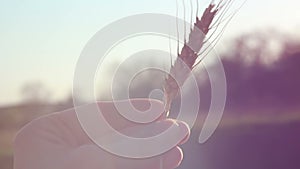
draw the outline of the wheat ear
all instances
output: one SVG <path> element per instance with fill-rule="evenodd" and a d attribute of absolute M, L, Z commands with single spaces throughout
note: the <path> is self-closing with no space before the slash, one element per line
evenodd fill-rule
<path fill-rule="evenodd" d="M 196 61 L 199 55 L 199 53 L 203 46 L 205 42 L 205 37 L 208 33 L 211 28 L 210 27 L 214 19 L 217 14 L 223 7 L 228 5 L 228 1 L 226 2 L 221 1 L 218 5 L 211 3 L 205 10 L 201 18 L 196 17 L 196 21 L 193 28 L 191 30 L 188 41 L 184 43 L 184 45 L 175 62 L 171 67 L 169 74 L 165 80 L 163 88 L 164 88 L 165 113 L 168 113 L 172 102 L 178 94 L 180 88 L 184 83 L 190 74 L 192 70 L 194 65 L 197 65 Z"/>

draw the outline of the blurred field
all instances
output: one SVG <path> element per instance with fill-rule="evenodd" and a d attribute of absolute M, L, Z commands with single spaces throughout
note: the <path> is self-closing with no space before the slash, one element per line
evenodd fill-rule
<path fill-rule="evenodd" d="M 61 110 L 68 108 L 66 107 L 68 106 L 58 105 L 39 105 L 37 104 L 33 105 L 31 104 L 27 105 L 23 104 L 25 105 L 12 106 L 1 108 L 0 109 L 0 168 L 3 169 L 11 169 L 13 168 L 12 163 L 13 165 L 13 147 L 12 145 L 14 137 L 18 130 L 20 129 L 29 122 L 33 119 L 43 115 Z"/>
<path fill-rule="evenodd" d="M 206 143 L 201 145 L 196 143 L 195 142 L 200 131 L 194 132 L 190 140 L 184 147 L 185 158 L 179 169 L 196 169 L 200 168 L 209 169 L 300 169 L 300 163 L 299 159 L 300 155 L 300 137 L 299 133 L 300 129 L 300 113 L 291 114 L 285 113 L 284 117 L 280 116 L 250 117 L 245 120 L 235 120 L 231 119 L 229 123 L 225 118 L 221 125 L 210 139 Z"/>
<path fill-rule="evenodd" d="M 180 168 L 185 169 L 203 168 L 208 169 L 241 169 L 239 168 L 248 169 L 300 169 L 300 162 L 296 159 L 300 157 L 300 113 L 293 111 L 294 112 L 276 114 L 268 113 L 245 113 L 248 115 L 238 116 L 230 116 L 231 113 L 225 116 L 216 132 L 208 142 L 201 145 L 196 142 L 199 135 L 199 129 L 194 129 L 190 140 L 184 147 L 185 158 Z M 0 109 L 0 169 L 13 169 L 13 154 L 12 141 L 17 131 L 28 122 L 37 117 L 53 112 L 59 111 L 67 108 L 67 106 L 59 105 L 22 105 L 18 106 L 13 106 Z"/>

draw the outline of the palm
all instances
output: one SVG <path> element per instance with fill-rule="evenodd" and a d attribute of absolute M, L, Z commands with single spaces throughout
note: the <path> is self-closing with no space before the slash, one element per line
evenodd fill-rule
<path fill-rule="evenodd" d="M 106 152 L 96 145 L 86 134 L 81 127 L 79 123 L 74 109 L 70 109 L 65 111 L 49 115 L 35 120 L 22 129 L 18 134 L 15 140 L 15 158 L 14 165 L 15 169 L 54 169 L 82 169 L 86 168 L 93 169 L 132 169 L 139 168 L 160 169 L 160 159 L 163 159 L 163 168 L 175 168 L 180 162 L 182 158 L 181 150 L 176 146 L 171 150 L 159 156 L 145 159 L 133 159 L 125 158 Z M 137 125 L 120 119 L 118 114 L 112 103 L 106 102 L 104 103 L 97 103 L 102 110 L 103 108 L 106 117 L 110 118 L 115 125 L 114 127 L 119 130 Z M 176 122 L 164 118 L 165 119 L 160 118 L 159 121 L 152 124 L 156 130 L 163 130 L 167 127 Z M 188 128 L 184 125 L 179 125 L 184 134 L 188 137 Z M 142 106 L 148 104 L 149 101 L 145 100 L 137 100 L 138 104 Z M 135 130 L 130 131 L 134 133 L 138 133 L 138 126 Z"/>

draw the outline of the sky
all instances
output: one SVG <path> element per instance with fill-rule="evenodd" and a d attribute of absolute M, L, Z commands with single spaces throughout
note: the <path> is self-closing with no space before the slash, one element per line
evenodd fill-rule
<path fill-rule="evenodd" d="M 90 38 L 98 31 L 109 23 L 130 15 L 144 13 L 161 13 L 176 16 L 176 0 L 112 0 L 108 1 L 98 0 L 54 0 L 50 1 L 42 0 L 0 0 L 0 78 L 0 105 L 14 104 L 20 102 L 22 98 L 20 94 L 22 87 L 26 84 L 34 82 L 42 82 L 48 90 L 52 93 L 51 98 L 55 100 L 63 98 L 70 94 L 72 86 L 73 75 L 76 63 L 81 51 Z M 300 13 L 298 12 L 300 5 L 300 1 L 292 0 L 279 1 L 269 0 L 248 0 L 228 26 L 224 35 L 223 39 L 230 38 L 246 32 L 264 29 L 274 29 L 293 33 L 300 28 Z M 178 6 L 179 14 L 183 13 L 182 0 L 179 0 Z M 211 1 L 205 0 L 199 0 L 200 7 L 202 7 Z M 187 7 L 190 1 L 185 0 Z M 191 0 L 194 4 L 196 0 Z"/>

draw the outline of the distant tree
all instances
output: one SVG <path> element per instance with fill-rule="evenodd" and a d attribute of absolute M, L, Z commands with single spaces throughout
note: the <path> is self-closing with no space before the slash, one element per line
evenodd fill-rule
<path fill-rule="evenodd" d="M 21 90 L 21 94 L 23 102 L 28 103 L 35 104 L 35 103 L 39 104 L 42 103 L 46 103 L 50 101 L 51 97 L 51 92 L 47 89 L 43 83 L 39 82 L 31 82 L 24 85 Z"/>
<path fill-rule="evenodd" d="M 282 36 L 282 34 L 277 34 L 273 32 L 272 34 L 264 33 L 253 33 L 237 38 L 231 49 L 233 51 L 226 53 L 227 57 L 223 57 L 223 64 L 225 69 L 228 89 L 227 106 L 229 108 L 255 109 L 262 108 L 290 108 L 298 106 L 300 98 L 300 92 L 299 88 L 300 84 L 300 66 L 300 42 L 288 36 Z"/>

